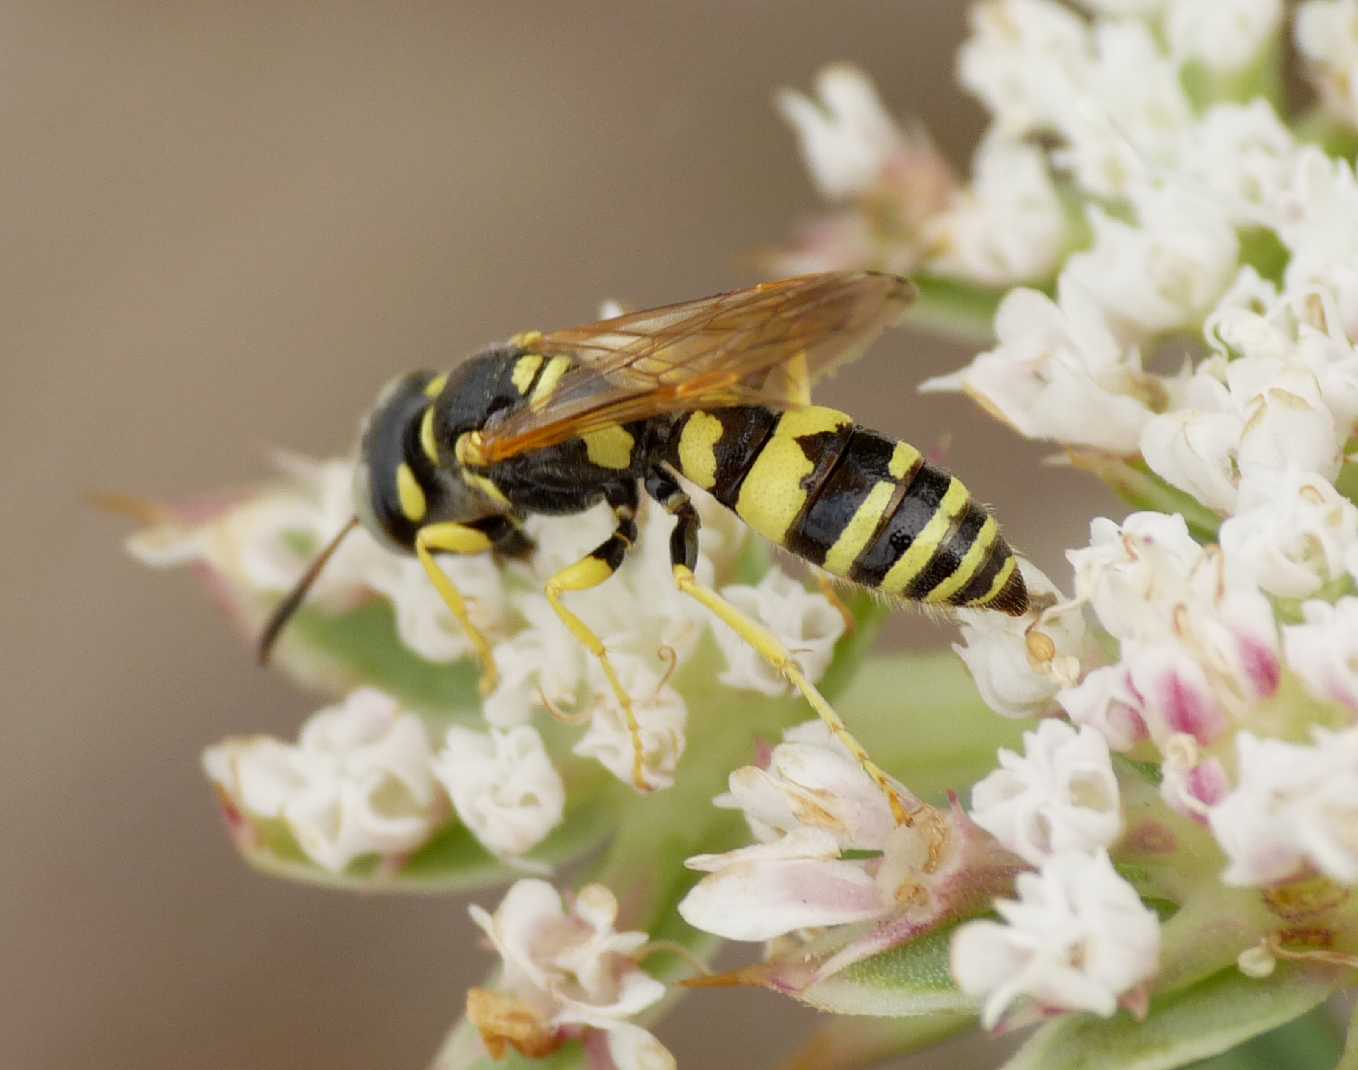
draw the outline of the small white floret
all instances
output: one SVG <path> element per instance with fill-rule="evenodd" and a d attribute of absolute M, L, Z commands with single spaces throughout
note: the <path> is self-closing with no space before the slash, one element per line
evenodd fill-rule
<path fill-rule="evenodd" d="M 434 757 L 433 772 L 450 797 L 459 818 L 487 849 L 497 854 L 520 855 L 536 846 L 561 822 L 566 794 L 560 775 L 551 762 L 539 733 L 533 726 L 521 725 L 507 729 L 492 729 L 488 734 L 456 725 L 447 730 L 444 748 Z"/>
<path fill-rule="evenodd" d="M 1160 936 L 1157 916 L 1143 905 L 1134 889 L 1116 873 L 1105 851 L 1094 854 L 1070 852 L 1047 859 L 1038 873 L 1023 873 L 1017 879 L 1018 899 L 995 902 L 1002 921 L 973 921 L 962 926 L 953 937 L 951 948 L 952 973 L 964 992 L 983 998 L 982 1024 L 993 1029 L 1016 999 L 1027 996 L 1043 1011 L 1087 1011 L 1109 1018 L 1117 1008 L 1119 998 L 1152 977 L 1158 964 Z"/>
<path fill-rule="evenodd" d="M 1001 844 L 1035 866 L 1051 855 L 1068 850 L 1088 851 L 1112 845 L 1123 831 L 1118 786 L 1113 772 L 1107 741 L 1088 725 L 1077 730 L 1061 720 L 1049 719 L 1024 736 L 1024 752 L 1021 756 L 1005 748 L 998 751 L 999 768 L 973 786 L 971 819 L 996 837 Z"/>

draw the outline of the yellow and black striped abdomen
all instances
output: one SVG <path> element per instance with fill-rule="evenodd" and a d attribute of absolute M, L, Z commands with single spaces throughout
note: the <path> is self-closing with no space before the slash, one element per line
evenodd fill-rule
<path fill-rule="evenodd" d="M 960 480 L 927 463 L 916 448 L 855 424 L 849 416 L 835 410 L 812 406 L 781 413 L 751 406 L 691 413 L 676 423 L 668 460 L 687 477 L 732 509 L 760 534 L 831 573 L 883 593 L 932 604 L 992 608 L 1017 616 L 1027 609 L 1027 594 L 1014 556 L 987 510 L 976 503 Z"/>

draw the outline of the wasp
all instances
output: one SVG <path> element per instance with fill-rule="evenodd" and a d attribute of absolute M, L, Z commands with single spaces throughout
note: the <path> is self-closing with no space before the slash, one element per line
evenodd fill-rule
<path fill-rule="evenodd" d="M 990 515 L 958 480 L 907 443 L 859 425 L 848 414 L 810 403 L 811 384 L 860 354 L 887 327 L 898 322 L 916 294 L 908 279 L 877 272 L 833 272 L 790 278 L 548 333 L 527 332 L 477 354 L 446 373 L 415 371 L 387 384 L 363 425 L 354 482 L 355 515 L 275 611 L 260 641 L 261 660 L 342 537 L 360 523 L 393 551 L 415 554 L 480 657 L 484 690 L 497 684 L 494 651 L 468 617 L 466 603 L 434 555 L 532 552 L 521 523 L 528 514 L 574 514 L 606 501 L 615 519 L 615 531 L 589 554 L 548 579 L 545 595 L 565 626 L 597 659 L 627 718 L 635 755 L 634 782 L 643 788 L 641 743 L 635 713 L 602 642 L 565 603 L 566 594 L 596 587 L 614 575 L 636 540 L 640 489 L 675 519 L 670 542 L 673 581 L 751 645 L 801 693 L 889 798 L 898 822 L 911 820 L 898 794 L 776 636 L 695 579 L 700 520 L 680 477 L 732 510 L 758 534 L 836 578 L 895 599 L 943 607 L 973 607 L 1022 616 L 1029 600 L 1016 558 Z"/>

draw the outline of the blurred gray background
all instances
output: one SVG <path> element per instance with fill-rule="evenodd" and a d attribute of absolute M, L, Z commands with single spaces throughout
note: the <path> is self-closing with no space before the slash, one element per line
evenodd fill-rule
<path fill-rule="evenodd" d="M 820 208 L 769 94 L 779 84 L 806 87 L 823 62 L 851 58 L 873 73 L 892 107 L 923 117 L 952 161 L 963 166 L 984 119 L 951 78 L 965 7 L 954 0 L 877 3 L 687 0 L 681 3 L 9 3 L 0 6 L 0 332 L 5 530 L 4 734 L 0 796 L 5 836 L 0 1063 L 7 1067 L 421 1067 L 489 964 L 459 900 L 349 897 L 271 882 L 242 868 L 227 844 L 197 763 L 203 745 L 233 731 L 291 732 L 317 701 L 256 666 L 187 574 L 149 575 L 119 552 L 125 526 L 82 505 L 83 491 L 115 488 L 168 498 L 260 478 L 274 444 L 323 455 L 344 450 L 377 387 L 398 369 L 443 365 L 515 330 L 592 319 L 602 297 L 650 305 L 753 282 L 749 252 L 788 236 L 794 220 Z M 1012 540 L 1063 578 L 1060 547 L 1079 543 L 1102 500 L 1080 476 L 1038 466 L 1043 451 L 1020 442 L 961 399 L 916 396 L 917 380 L 963 362 L 967 351 L 898 331 L 822 395 L 867 422 L 937 448 L 1001 514 Z M 686 1067 L 773 1065 L 815 1017 L 766 993 L 697 993 L 658 1031 Z M 948 627 L 908 618 L 889 641 L 940 645 L 953 638 Z M 919 1065 L 965 1062 L 958 1051 Z"/>

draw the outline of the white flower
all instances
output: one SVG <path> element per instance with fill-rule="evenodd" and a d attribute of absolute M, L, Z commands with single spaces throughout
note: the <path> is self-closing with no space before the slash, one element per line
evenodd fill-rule
<path fill-rule="evenodd" d="M 774 98 L 779 111 L 796 131 L 807 166 L 821 193 L 829 199 L 840 199 L 865 192 L 877 184 L 890 163 L 905 151 L 905 140 L 893 118 L 886 111 L 871 80 L 858 68 L 845 63 L 824 68 L 816 78 L 817 101 L 792 90 L 783 89 Z"/>
<path fill-rule="evenodd" d="M 1329 157 L 1319 147 L 1309 146 L 1299 150 L 1292 180 L 1278 208 L 1277 235 L 1293 254 L 1284 274 L 1284 288 L 1289 291 L 1329 288 L 1335 295 L 1342 325 L 1350 337 L 1358 337 L 1358 184 L 1351 162 Z"/>
<path fill-rule="evenodd" d="M 1059 591 L 1042 572 L 1025 560 L 1019 564 L 1032 601 L 1030 612 L 1017 618 L 991 612 L 964 611 L 960 615 L 963 643 L 952 646 L 967 666 L 986 705 L 1002 716 L 1013 718 L 1037 716 L 1051 711 L 1057 691 L 1078 679 L 1081 659 L 1085 656 L 1085 622 L 1079 610 L 1041 614 L 1041 604 L 1063 601 Z"/>
<path fill-rule="evenodd" d="M 1204 550 L 1193 540 L 1182 517 L 1147 511 L 1131 514 L 1119 525 L 1108 518 L 1095 518 L 1091 523 L 1090 547 L 1069 550 L 1066 554 L 1075 571 L 1075 598 L 1089 602 L 1107 631 L 1118 639 L 1163 637 L 1164 625 L 1174 605 L 1184 601 L 1188 576 L 1204 561 Z"/>
<path fill-rule="evenodd" d="M 1329 481 L 1316 474 L 1295 472 L 1280 479 L 1249 479 L 1241 484 L 1237 515 L 1228 518 L 1221 526 L 1219 540 L 1228 558 L 1269 593 L 1301 599 L 1344 573 L 1344 557 L 1358 541 L 1358 508 L 1336 491 Z"/>
<path fill-rule="evenodd" d="M 184 510 L 165 510 L 165 519 L 134 534 L 127 542 L 129 551 L 143 563 L 156 568 L 203 562 L 227 585 L 233 604 L 254 612 L 259 595 L 274 596 L 291 588 L 323 545 L 329 542 L 353 517 L 351 461 L 317 461 L 281 453 L 276 458 L 287 482 L 217 508 L 200 506 Z M 369 590 L 368 578 L 391 557 L 365 530 L 350 532 L 309 591 L 309 602 L 334 609 L 345 607 Z"/>
<path fill-rule="evenodd" d="M 1039 149 L 1005 135 L 996 128 L 982 140 L 973 160 L 971 184 L 956 194 L 947 209 L 928 223 L 928 234 L 935 253 L 929 266 L 943 274 L 955 275 L 993 286 L 1047 278 L 1054 272 L 1069 243 L 1070 226 L 1045 159 Z"/>
<path fill-rule="evenodd" d="M 912 826 L 898 826 L 883 793 L 819 719 L 791 728 L 769 757 L 767 768 L 745 767 L 729 775 L 729 791 L 713 800 L 716 806 L 742 810 L 759 844 L 717 855 L 700 855 L 687 860 L 688 867 L 709 874 L 679 903 L 680 914 L 694 926 L 731 939 L 766 940 L 805 928 L 844 924 L 880 916 L 900 907 L 899 890 L 906 886 L 920 893 L 926 884 L 942 879 L 937 857 L 941 842 L 932 816 L 923 816 Z M 880 860 L 840 859 L 841 850 L 880 851 Z M 912 798 L 902 785 L 892 783 L 903 799 Z"/>
<path fill-rule="evenodd" d="M 1075 724 L 1093 728 L 1103 736 L 1111 749 L 1121 752 L 1128 751 L 1149 734 L 1142 714 L 1143 698 L 1134 690 L 1125 665 L 1101 666 L 1086 674 L 1077 686 L 1061 690 L 1056 699 Z"/>
<path fill-rule="evenodd" d="M 647 941 L 646 933 L 615 931 L 619 903 L 607 888 L 595 883 L 582 888 L 567 911 L 558 892 L 543 880 L 527 879 L 514 883 L 493 915 L 476 905 L 468 908 L 474 921 L 485 932 L 504 961 L 499 991 L 469 1002 L 469 1014 L 494 1055 L 511 1043 L 526 1054 L 545 1055 L 560 1043 L 562 1027 L 581 1026 L 622 1034 L 609 1050 L 619 1070 L 649 1070 L 674 1063 L 654 1039 L 645 1042 L 626 1021 L 663 998 L 665 987 L 637 965 L 636 953 Z M 511 1023 L 497 1013 L 499 1004 L 493 997 L 504 996 L 519 1019 Z"/>
<path fill-rule="evenodd" d="M 1060 96 L 1056 123 L 1067 144 L 1052 151 L 1053 162 L 1071 172 L 1081 188 L 1096 196 L 1120 198 L 1149 181 L 1158 171 L 1175 166 L 1194 117 L 1177 68 L 1161 50 L 1151 29 L 1145 23 L 1122 20 L 1097 20 L 1093 26 L 1094 58 L 1080 82 Z"/>
<path fill-rule="evenodd" d="M 1308 863 L 1335 880 L 1349 885 L 1358 882 L 1358 753 L 1358 728 L 1336 732 L 1313 728 L 1313 746 L 1259 738 L 1246 730 L 1238 734 L 1236 788 L 1209 813 L 1211 828 L 1230 862 L 1221 879 L 1231 885 L 1265 885 L 1291 876 Z"/>
<path fill-rule="evenodd" d="M 1333 604 L 1317 600 L 1309 601 L 1303 605 L 1304 623 L 1283 627 L 1283 644 L 1288 665 L 1317 697 L 1341 703 L 1358 711 L 1358 598 L 1346 597 Z"/>
<path fill-rule="evenodd" d="M 287 824 L 301 849 L 320 866 L 338 873 L 357 857 L 375 853 L 392 856 L 416 848 L 426 840 L 444 814 L 430 768 L 431 750 L 423 725 L 415 715 L 400 712 L 395 701 L 378 691 L 362 688 L 339 704 L 314 714 L 303 727 L 295 747 L 262 737 L 228 740 L 205 751 L 204 768 L 223 793 L 247 818 L 280 819 Z"/>
<path fill-rule="evenodd" d="M 687 707 L 682 696 L 640 658 L 630 655 L 619 655 L 612 659 L 621 681 L 631 700 L 639 728 L 642 747 L 642 774 L 648 789 L 666 788 L 673 784 L 677 766 L 684 750 Z M 623 712 L 612 690 L 598 673 L 594 678 L 594 700 L 588 730 L 572 748 L 574 754 L 596 759 L 621 781 L 633 785 L 635 752 L 633 741 Z"/>
<path fill-rule="evenodd" d="M 464 629 L 455 621 L 418 559 L 391 554 L 384 568 L 374 568 L 368 578 L 372 587 L 389 599 L 393 606 L 398 637 L 405 646 L 428 661 L 447 662 L 470 656 L 474 649 Z M 509 602 L 500 568 L 490 554 L 477 555 L 438 555 L 439 564 L 463 595 L 473 622 L 482 632 L 496 635 L 504 631 Z"/>
<path fill-rule="evenodd" d="M 881 849 L 896 823 L 885 796 L 819 718 L 786 730 L 783 741 L 773 749 L 766 768 L 748 765 L 729 774 L 729 791 L 713 800 L 718 807 L 742 810 L 756 838 L 766 842 L 804 826 L 829 833 L 840 848 Z M 899 792 L 908 797 L 903 785 L 896 785 Z"/>
<path fill-rule="evenodd" d="M 1166 27 L 1172 53 L 1178 61 L 1194 60 L 1214 70 L 1233 71 L 1244 67 L 1257 57 L 1279 30 L 1283 11 L 1282 0 L 1211 0 L 1205 3 L 1200 0 L 1174 0 L 1168 11 Z"/>
<path fill-rule="evenodd" d="M 1082 5 L 1095 12 L 1113 16 L 1138 16 L 1147 17 L 1158 15 L 1171 0 L 1081 0 Z"/>
<path fill-rule="evenodd" d="M 533 848 L 561 821 L 565 802 L 565 788 L 548 755 L 538 730 L 526 724 L 508 729 L 493 729 L 487 734 L 456 725 L 447 729 L 444 748 L 433 759 L 433 772 L 450 797 L 459 818 L 487 849 L 497 854 L 519 855 Z"/>
<path fill-rule="evenodd" d="M 801 583 L 774 565 L 755 586 L 734 585 L 723 588 L 720 594 L 737 608 L 771 631 L 791 654 L 807 678 L 813 682 L 818 681 L 832 662 L 835 645 L 845 630 L 844 617 L 824 595 L 807 590 Z M 724 624 L 714 623 L 715 634 L 728 665 L 719 680 L 729 686 L 774 695 L 785 694 L 789 688 L 787 681 L 762 656 Z"/>
<path fill-rule="evenodd" d="M 998 124 L 1008 135 L 1018 137 L 1050 126 L 1064 96 L 1071 92 L 1090 62 L 1089 32 L 1084 21 L 1067 7 L 1052 0 L 991 0 L 971 5 L 968 14 L 972 32 L 958 52 L 958 77 L 963 86 L 981 99 Z"/>
<path fill-rule="evenodd" d="M 1221 103 L 1212 106 L 1196 123 L 1182 145 L 1182 167 L 1185 178 L 1190 180 L 1186 188 L 1214 198 L 1237 224 L 1271 224 L 1275 219 L 1278 200 L 1291 182 L 1298 147 L 1294 137 L 1266 100 L 1257 98 L 1243 104 Z M 1185 0 L 1196 7 L 1209 11 L 1213 6 Z"/>
<path fill-rule="evenodd" d="M 1024 755 L 1001 748 L 998 757 L 1000 767 L 973 786 L 971 818 L 1008 849 L 1036 866 L 1049 856 L 1069 850 L 1086 852 L 1112 845 L 1121 834 L 1122 824 L 1117 781 L 1113 773 L 1107 740 L 1088 725 L 1077 730 L 1060 720 L 1045 719 L 1035 731 L 1024 733 Z"/>
<path fill-rule="evenodd" d="M 839 844 L 829 830 L 807 827 L 797 828 L 777 840 L 716 855 L 698 855 L 687 860 L 688 867 L 708 873 L 681 901 L 677 910 L 690 925 L 729 939 L 761 941 L 804 928 L 851 923 L 879 916 L 890 905 L 882 900 L 877 883 L 860 862 L 839 859 Z"/>
<path fill-rule="evenodd" d="M 1295 19 L 1295 37 L 1298 48 L 1309 64 L 1309 72 L 1328 108 L 1351 122 L 1358 121 L 1358 80 L 1353 75 L 1358 66 L 1358 4 L 1353 0 L 1309 0 L 1299 6 Z"/>
<path fill-rule="evenodd" d="M 1021 288 L 1008 292 L 994 317 L 997 348 L 977 356 L 969 366 L 951 375 L 930 379 L 921 385 L 922 392 L 962 389 L 1025 436 L 1087 446 L 1120 454 L 1137 453 L 1142 428 L 1152 414 L 1143 399 L 1148 378 L 1141 372 L 1139 354 L 1125 349 L 1114 335 L 1101 308 L 1084 289 L 1066 284 L 1063 278 L 1056 303 L 1040 292 Z"/>
<path fill-rule="evenodd" d="M 1071 852 L 1049 858 L 1038 873 L 1023 873 L 1017 877 L 1018 899 L 995 902 L 1002 922 L 974 921 L 963 925 L 951 939 L 952 974 L 965 992 L 983 998 L 982 1024 L 992 1029 L 1016 998 L 1029 997 L 1045 1010 L 1087 1011 L 1109 1018 L 1117 1008 L 1118 998 L 1154 974 L 1159 956 L 1159 925 L 1154 913 L 1143 906 L 1134 889 L 1117 874 L 1104 850 L 1093 855 Z"/>
<path fill-rule="evenodd" d="M 1238 244 L 1233 226 L 1215 204 L 1203 196 L 1174 190 L 1137 190 L 1134 194 L 1138 223 L 1127 223 L 1094 206 L 1088 212 L 1094 240 L 1089 250 L 1070 256 L 1062 273 L 1062 284 L 1089 293 L 1104 309 L 1115 324 L 1133 336 L 1188 327 L 1198 324 L 1233 280 L 1237 270 Z"/>

